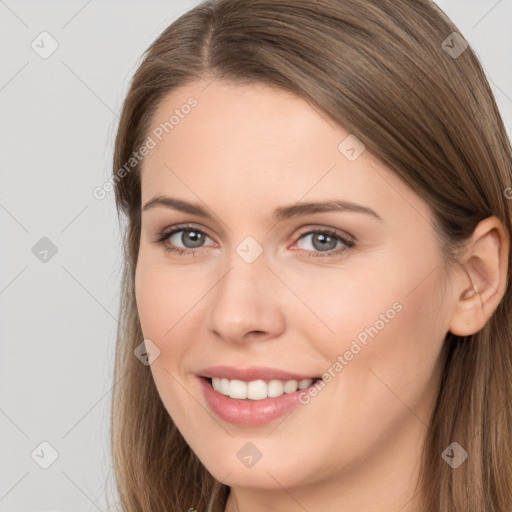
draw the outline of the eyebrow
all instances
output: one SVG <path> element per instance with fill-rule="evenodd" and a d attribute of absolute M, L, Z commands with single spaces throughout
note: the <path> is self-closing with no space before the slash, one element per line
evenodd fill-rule
<path fill-rule="evenodd" d="M 276 223 L 289 219 L 309 214 L 337 211 L 340 212 L 354 212 L 368 214 L 382 221 L 381 216 L 372 209 L 368 207 L 347 201 L 339 200 L 331 200 L 323 202 L 303 202 L 276 208 L 273 213 L 273 221 Z M 145 204 L 142 210 L 146 211 L 159 206 L 168 208 L 206 218 L 212 218 L 207 209 L 197 203 L 193 203 L 167 196 L 156 196 Z"/>

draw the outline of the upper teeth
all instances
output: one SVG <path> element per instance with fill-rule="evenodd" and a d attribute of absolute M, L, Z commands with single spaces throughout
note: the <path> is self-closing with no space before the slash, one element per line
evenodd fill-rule
<path fill-rule="evenodd" d="M 284 393 L 292 393 L 300 389 L 308 387 L 313 383 L 313 379 L 305 379 L 300 381 L 294 380 L 283 381 L 275 379 L 267 383 L 263 380 L 256 380 L 248 382 L 234 379 L 232 380 L 225 378 L 212 377 L 212 385 L 215 390 L 224 395 L 239 399 L 245 399 L 260 400 L 269 397 L 276 397 L 280 396 Z"/>

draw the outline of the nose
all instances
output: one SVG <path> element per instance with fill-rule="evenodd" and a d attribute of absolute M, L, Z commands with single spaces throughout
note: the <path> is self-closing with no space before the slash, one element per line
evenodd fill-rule
<path fill-rule="evenodd" d="M 212 291 L 210 300 L 211 304 L 207 317 L 207 328 L 220 339 L 233 343 L 245 343 L 253 339 L 264 340 L 279 336 L 285 328 L 285 322 L 283 314 L 283 304 L 279 301 L 283 294 L 283 285 L 271 270 L 267 266 L 266 260 L 262 257 L 251 263 L 247 262 L 235 255 L 230 261 L 230 265 Z"/>

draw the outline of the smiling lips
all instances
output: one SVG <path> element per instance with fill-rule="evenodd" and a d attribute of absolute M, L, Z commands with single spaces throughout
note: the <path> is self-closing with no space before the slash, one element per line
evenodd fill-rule
<path fill-rule="evenodd" d="M 238 380 L 246 382 L 261 380 L 268 382 L 272 380 L 288 381 L 293 380 L 300 381 L 308 379 L 314 380 L 321 377 L 289 372 L 282 370 L 266 367 L 251 367 L 246 369 L 223 365 L 205 368 L 197 373 L 197 376 L 209 378 L 224 378 L 230 380 Z"/>
<path fill-rule="evenodd" d="M 255 426 L 262 425 L 285 414 L 299 403 L 298 396 L 300 391 L 307 388 L 315 383 L 320 377 L 309 377 L 305 375 L 271 368 L 255 367 L 244 369 L 226 366 L 216 366 L 203 369 L 197 375 L 201 383 L 205 398 L 212 411 L 223 420 L 244 426 Z"/>
<path fill-rule="evenodd" d="M 235 399 L 246 399 L 259 400 L 278 397 L 285 393 L 290 394 L 308 387 L 319 378 L 266 367 L 254 367 L 243 369 L 225 365 L 206 368 L 199 372 L 199 376 L 210 379 L 211 386 L 218 392 Z"/>
<path fill-rule="evenodd" d="M 281 396 L 284 393 L 290 394 L 295 392 L 299 389 L 304 389 L 312 385 L 314 379 L 305 379 L 298 381 L 293 379 L 284 381 L 273 379 L 268 382 L 260 379 L 247 382 L 241 380 L 213 377 L 212 382 L 213 389 L 226 396 L 236 399 L 242 399 L 261 400 L 267 398 L 273 398 Z"/>

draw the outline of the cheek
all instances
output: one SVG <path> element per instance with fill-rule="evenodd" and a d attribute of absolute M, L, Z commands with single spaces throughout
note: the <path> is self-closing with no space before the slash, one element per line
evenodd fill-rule
<path fill-rule="evenodd" d="M 446 278 L 439 267 L 432 272 L 436 265 L 435 254 L 427 255 L 417 255 L 414 265 L 408 264 L 396 254 L 371 265 L 345 265 L 342 272 L 333 278 L 332 269 L 328 279 L 317 274 L 314 279 L 295 279 L 290 271 L 284 280 L 288 283 L 294 283 L 293 291 L 303 299 L 309 310 L 305 310 L 304 304 L 294 301 L 286 316 L 298 319 L 292 327 L 316 345 L 315 349 L 326 363 L 324 370 L 330 374 L 335 388 L 350 401 L 366 403 L 374 397 L 376 406 L 388 397 L 397 401 L 390 389 L 408 396 L 412 402 L 416 402 L 435 377 L 436 364 L 448 328 L 442 293 Z"/>
<path fill-rule="evenodd" d="M 365 330 L 376 324 L 379 331 L 387 328 L 388 324 L 401 315 L 398 310 L 402 309 L 400 301 L 404 295 L 400 289 L 404 287 L 395 280 L 382 278 L 383 274 L 374 263 L 366 268 L 361 264 L 348 262 L 337 270 L 327 267 L 316 271 L 309 276 L 305 273 L 297 273 L 287 270 L 283 273 L 283 281 L 289 284 L 298 300 L 291 295 L 283 310 L 288 318 L 293 319 L 292 328 L 302 332 L 302 338 L 315 344 L 315 349 L 332 359 L 333 354 L 338 355 L 340 351 L 349 350 L 353 339 L 363 342 L 371 337 Z"/>
<path fill-rule="evenodd" d="M 182 366 L 190 346 L 189 340 L 183 330 L 186 326 L 186 313 L 190 308 L 183 294 L 173 291 L 172 286 L 176 287 L 176 279 L 172 273 L 164 271 L 152 262 L 147 262 L 140 258 L 138 265 L 135 280 L 135 292 L 139 317 L 144 338 L 149 339 L 159 348 L 160 354 L 151 364 L 149 368 L 151 372 L 163 405 L 177 425 L 184 426 L 194 420 L 189 415 L 195 412 L 190 410 L 191 402 L 187 383 L 184 387 L 185 378 L 183 374 L 187 369 Z"/>
<path fill-rule="evenodd" d="M 137 268 L 135 279 L 135 294 L 138 312 L 142 330 L 144 337 L 152 340 L 158 345 L 157 341 L 165 330 L 165 318 L 162 313 L 166 308 L 167 297 L 162 294 L 162 282 L 157 277 L 157 273 L 150 270 L 149 266 L 139 261 Z"/>
<path fill-rule="evenodd" d="M 361 403 L 366 405 L 373 421 L 393 421 L 410 416 L 412 410 L 426 425 L 439 373 L 439 356 L 446 332 L 442 301 L 437 291 L 443 284 L 441 279 L 426 281 L 412 292 L 414 280 L 411 275 L 411 279 L 404 279 L 401 284 L 395 281 L 386 283 L 381 281 L 379 284 L 383 291 L 376 291 L 377 299 L 362 300 L 345 311 L 346 316 L 337 323 L 340 330 L 346 329 L 346 336 L 342 336 L 340 345 L 335 352 L 331 350 L 329 360 L 336 361 L 339 354 L 343 357 L 343 368 L 335 379 L 337 392 L 350 406 L 350 410 L 357 410 Z M 357 304 L 365 304 L 361 309 Z"/>
<path fill-rule="evenodd" d="M 175 386 L 173 376 L 179 379 L 190 369 L 183 366 L 187 353 L 194 348 L 190 340 L 198 337 L 193 331 L 201 323 L 197 321 L 198 304 L 205 291 L 187 285 L 196 280 L 185 277 L 182 270 L 181 275 L 174 269 L 165 268 L 153 260 L 144 257 L 139 259 L 135 279 L 135 293 L 139 318 L 144 338 L 149 339 L 160 349 L 160 356 L 150 365 L 157 382 L 163 379 L 167 380 L 171 386 Z"/>
<path fill-rule="evenodd" d="M 144 336 L 153 340 L 158 344 L 171 337 L 173 330 L 189 308 L 188 304 L 188 296 L 193 299 L 190 288 L 184 287 L 176 273 L 164 268 L 153 260 L 142 255 L 138 263 L 135 278 L 135 293 L 140 321 Z"/>

